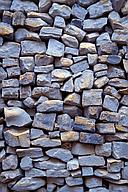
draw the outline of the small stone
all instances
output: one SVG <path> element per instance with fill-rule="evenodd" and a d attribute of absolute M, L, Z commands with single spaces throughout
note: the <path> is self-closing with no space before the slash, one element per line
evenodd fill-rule
<path fill-rule="evenodd" d="M 83 184 L 83 181 L 81 177 L 77 178 L 73 177 L 68 177 L 64 180 L 66 180 L 66 184 L 69 186 L 78 186 Z"/>
<path fill-rule="evenodd" d="M 33 108 L 34 106 L 35 100 L 33 98 L 29 97 L 27 97 L 23 102 L 25 106 L 27 106 L 29 108 Z"/>
<path fill-rule="evenodd" d="M 71 74 L 70 71 L 63 69 L 54 69 L 52 72 L 52 78 L 61 82 L 62 81 L 63 81 L 69 78 L 70 76 L 71 78 Z"/>
<path fill-rule="evenodd" d="M 44 148 L 49 147 L 57 147 L 61 145 L 61 140 L 59 139 L 55 139 L 43 138 L 39 138 L 37 139 L 36 139 L 32 141 L 31 142 L 32 145 L 35 146 L 39 146 Z"/>
<path fill-rule="evenodd" d="M 62 112 L 63 110 L 63 101 L 57 100 L 47 100 L 49 101 L 45 101 L 41 103 L 41 104 L 37 106 L 37 111 L 40 112 Z"/>
<path fill-rule="evenodd" d="M 97 31 L 95 32 L 100 31 L 101 31 L 106 24 L 107 26 L 107 18 L 105 17 L 101 17 L 103 18 L 94 19 L 90 19 L 84 20 L 83 28 L 85 31 L 92 32 Z"/>
<path fill-rule="evenodd" d="M 91 177 L 85 178 L 86 187 L 87 186 L 89 188 L 94 188 L 100 186 L 102 186 L 102 179 L 94 176 L 93 177 L 89 178 Z"/>
<path fill-rule="evenodd" d="M 64 103 L 69 105 L 73 105 L 80 106 L 80 95 L 76 93 L 71 93 L 73 94 L 69 94 L 64 100 Z"/>
<path fill-rule="evenodd" d="M 112 35 L 112 41 L 113 41 L 120 45 L 124 45 L 128 44 L 126 43 L 128 40 L 128 34 L 127 30 L 123 30 L 118 29 L 114 30 L 114 31 Z"/>
<path fill-rule="evenodd" d="M 128 144 L 127 142 L 113 142 L 113 149 L 112 147 L 113 151 L 113 157 L 117 159 L 124 158 L 124 159 L 128 159 L 128 146 L 127 148 Z"/>
<path fill-rule="evenodd" d="M 95 65 L 97 62 L 98 57 L 97 54 L 89 54 L 91 53 L 87 54 L 88 58 L 88 62 L 90 66 L 95 66 Z"/>
<path fill-rule="evenodd" d="M 7 36 L 12 35 L 14 31 L 11 25 L 7 23 L 1 22 L 0 23 L 0 36 Z"/>
<path fill-rule="evenodd" d="M 33 178 L 38 177 L 36 178 L 41 177 L 46 177 L 46 172 L 45 171 L 34 168 L 31 169 L 26 171 L 25 172 L 25 177 L 29 177 Z"/>
<path fill-rule="evenodd" d="M 102 76 L 104 77 L 101 77 L 95 80 L 94 82 L 94 86 L 97 88 L 101 88 L 106 85 L 109 81 L 109 80 L 106 76 Z"/>
<path fill-rule="evenodd" d="M 107 95 L 113 96 L 114 97 L 118 99 L 122 98 L 121 97 L 117 90 L 113 87 L 109 86 L 106 86 L 104 90 L 104 94 Z"/>
<path fill-rule="evenodd" d="M 79 155 L 77 156 L 84 155 L 94 154 L 94 146 L 89 144 L 74 143 L 72 147 L 72 154 L 75 155 Z"/>
<path fill-rule="evenodd" d="M 21 149 L 16 149 L 16 154 L 17 152 L 18 157 L 23 157 L 27 156 L 33 158 L 38 158 L 43 156 L 42 148 L 37 147 L 35 148 Z"/>
<path fill-rule="evenodd" d="M 72 125 L 73 123 L 72 119 L 71 118 L 68 114 L 61 114 L 63 115 L 58 115 L 57 120 L 57 127 L 58 127 L 60 131 L 69 131 L 73 129 Z"/>
<path fill-rule="evenodd" d="M 34 67 L 34 58 L 32 57 L 20 57 L 20 66 L 22 71 L 25 72 L 29 71 L 33 71 Z"/>
<path fill-rule="evenodd" d="M 32 123 L 33 127 L 35 127 L 40 128 L 48 131 L 52 131 L 53 130 L 55 121 L 56 115 L 55 113 L 46 114 L 36 113 L 34 118 L 33 125 Z"/>
<path fill-rule="evenodd" d="M 77 56 L 79 54 L 79 50 L 76 48 L 69 47 L 65 47 L 65 54 L 69 55 L 67 54 Z"/>
<path fill-rule="evenodd" d="M 128 104 L 128 95 L 124 95 L 121 100 L 120 103 L 127 106 Z"/>
<path fill-rule="evenodd" d="M 100 115 L 100 118 L 98 118 L 102 121 L 109 122 L 118 122 L 119 121 L 119 117 L 118 113 L 114 112 L 106 111 L 102 111 Z"/>
<path fill-rule="evenodd" d="M 71 77 L 69 80 L 65 82 L 63 86 L 62 86 L 60 90 L 64 92 L 70 92 L 68 93 L 73 92 L 74 89 L 73 80 Z"/>
<path fill-rule="evenodd" d="M 45 43 L 43 42 L 29 41 L 22 41 L 21 44 L 21 50 L 22 48 L 21 53 L 22 57 L 23 56 L 27 55 L 28 56 L 34 55 L 38 53 L 43 54 L 41 53 L 45 53 L 46 49 Z"/>
<path fill-rule="evenodd" d="M 48 74 L 38 74 L 37 77 L 37 85 L 40 86 L 51 86 L 51 74 L 49 73 L 50 74 L 46 73 Z"/>
<path fill-rule="evenodd" d="M 66 26 L 64 18 L 59 16 L 56 16 L 54 22 L 54 26 L 60 28 L 65 28 L 65 24 Z"/>
<path fill-rule="evenodd" d="M 96 53 L 96 49 L 95 44 L 91 43 L 87 42 L 89 43 L 82 42 L 81 44 L 80 42 L 80 55 L 85 55 L 89 53 Z"/>
<path fill-rule="evenodd" d="M 103 157 L 98 156 L 94 155 L 90 155 L 86 156 L 82 156 L 78 158 L 80 166 L 104 166 L 105 165 L 105 161 Z"/>
<path fill-rule="evenodd" d="M 64 34 L 65 35 L 61 36 L 62 41 L 65 45 L 70 47 L 77 48 L 78 46 L 78 39 L 77 41 L 76 37 L 70 36 L 72 35 Z"/>
<path fill-rule="evenodd" d="M 107 157 L 111 156 L 111 145 L 112 147 L 111 143 L 105 143 L 101 145 L 96 145 L 95 150 L 96 155 Z"/>
<path fill-rule="evenodd" d="M 17 11 L 13 13 L 12 25 L 15 26 L 24 26 L 25 20 L 26 17 L 25 17 L 24 13 L 20 11 Z"/>
<path fill-rule="evenodd" d="M 18 58 L 20 53 L 20 44 L 19 43 L 11 42 L 7 42 L 5 43 L 1 46 L 0 47 L 0 56 L 1 58 L 5 58 L 9 57 Z"/>
<path fill-rule="evenodd" d="M 23 99 L 27 99 L 25 98 L 31 96 L 31 86 L 21 86 L 20 89 L 20 98 Z"/>
<path fill-rule="evenodd" d="M 5 170 L 12 169 L 10 170 L 15 170 L 17 168 L 18 164 L 18 159 L 16 155 L 11 155 L 7 156 L 4 160 L 3 158 L 2 165 L 2 169 Z"/>
<path fill-rule="evenodd" d="M 107 171 L 111 173 L 116 173 L 120 172 L 123 167 L 123 162 L 120 160 L 118 160 L 110 158 L 108 159 L 107 160 Z"/>
<path fill-rule="evenodd" d="M 39 36 L 43 39 L 56 38 L 57 38 L 57 39 L 61 37 L 62 33 L 62 29 L 54 27 L 42 27 L 40 31 L 40 32 Z"/>
<path fill-rule="evenodd" d="M 12 170 L 1 172 L 0 176 L 1 178 L 1 182 L 4 183 L 10 182 L 18 179 L 22 177 L 23 176 L 20 169 L 14 169 L 16 170 Z"/>
<path fill-rule="evenodd" d="M 44 136 L 44 134 L 42 130 L 35 128 L 31 128 L 31 131 L 30 136 L 31 140 L 39 138 L 43 136 Z"/>
<path fill-rule="evenodd" d="M 74 159 L 71 160 L 67 162 L 67 170 L 70 170 L 71 171 L 79 169 L 79 164 L 78 160 L 74 158 Z"/>
<path fill-rule="evenodd" d="M 27 18 L 25 21 L 25 25 L 29 30 L 34 31 L 38 31 L 42 28 L 40 27 L 47 26 L 48 26 L 48 24 L 40 18 Z"/>
<path fill-rule="evenodd" d="M 125 166 L 122 170 L 122 178 L 127 180 L 128 178 L 128 166 Z"/>
<path fill-rule="evenodd" d="M 85 177 L 89 176 L 93 176 L 93 168 L 91 167 L 82 167 L 82 176 L 87 176 Z"/>
<path fill-rule="evenodd" d="M 27 72 L 22 75 L 20 75 L 20 79 L 19 80 L 21 85 L 29 85 L 30 83 L 30 85 L 33 84 L 34 84 L 35 80 L 35 74 L 32 72 Z"/>
<path fill-rule="evenodd" d="M 89 68 L 89 66 L 86 60 L 85 60 L 78 62 L 70 66 L 71 71 L 75 74 L 76 74 L 85 70 Z"/>
<path fill-rule="evenodd" d="M 45 180 L 44 180 L 40 178 L 35 178 L 27 177 L 23 177 L 25 178 L 21 178 L 12 188 L 13 190 L 18 191 L 31 190 L 35 190 L 45 185 Z"/>
<path fill-rule="evenodd" d="M 28 12 L 33 11 L 37 12 L 38 10 L 38 9 L 37 5 L 33 2 L 24 1 L 20 0 L 13 0 L 11 6 L 10 10 L 11 9 L 13 11 L 23 11 Z"/>
<path fill-rule="evenodd" d="M 107 59 L 107 62 L 110 64 L 115 65 L 120 64 L 121 60 L 121 56 L 115 55 L 109 55 Z"/>
<path fill-rule="evenodd" d="M 48 48 L 46 52 L 47 54 L 55 57 L 62 57 L 64 54 L 64 44 L 54 39 L 50 39 L 48 44 Z"/>
<path fill-rule="evenodd" d="M 53 58 L 54 57 L 43 54 L 36 54 L 35 57 L 35 62 L 36 66 L 43 66 L 41 65 L 46 66 L 53 63 Z"/>
<path fill-rule="evenodd" d="M 13 67 L 9 68 L 6 68 L 9 79 L 10 78 L 18 77 L 21 73 L 20 71 L 20 67 Z"/>
<path fill-rule="evenodd" d="M 84 108 L 84 116 L 85 116 L 92 119 L 95 118 L 93 119 L 98 119 L 100 114 L 102 110 L 102 107 L 100 106 L 91 106 Z"/>
<path fill-rule="evenodd" d="M 35 66 L 34 71 L 36 73 L 40 73 L 48 74 L 48 76 L 51 76 L 47 73 L 50 73 L 54 68 L 52 64 L 51 65 L 45 66 Z M 43 75 L 44 74 L 42 74 L 42 75 Z"/>
<path fill-rule="evenodd" d="M 39 12 L 47 12 L 51 6 L 51 1 L 49 0 L 39 0 Z"/>
<path fill-rule="evenodd" d="M 16 126 L 19 127 L 27 125 L 31 123 L 32 121 L 29 114 L 25 111 L 24 110 L 17 107 L 8 107 L 10 108 L 5 108 L 4 111 L 6 123 L 8 127 L 12 126 Z"/>
<path fill-rule="evenodd" d="M 103 144 L 104 142 L 104 137 L 96 133 L 87 133 L 81 132 L 80 135 L 80 141 L 81 143 L 96 144 Z"/>
<path fill-rule="evenodd" d="M 78 186 L 74 187 L 71 187 L 67 185 L 64 186 L 60 188 L 60 192 L 66 192 L 64 191 L 69 192 L 83 192 L 83 187 L 76 187 Z"/>
<path fill-rule="evenodd" d="M 30 157 L 26 156 L 22 158 L 20 164 L 21 169 L 26 171 L 27 170 L 28 170 L 32 169 L 33 165 L 32 164 L 32 159 Z"/>
<path fill-rule="evenodd" d="M 57 3 L 53 3 L 50 9 L 49 8 L 49 13 L 52 17 L 59 16 L 64 17 L 62 18 L 66 19 L 70 18 L 71 12 L 72 12 L 70 7 L 65 5 L 61 5 Z"/>
<path fill-rule="evenodd" d="M 83 107 L 91 105 L 90 106 L 102 105 L 102 89 L 92 89 L 90 90 L 84 90 L 83 92 L 82 99 L 82 103 Z"/>
<path fill-rule="evenodd" d="M 97 129 L 99 133 L 104 134 L 115 134 L 116 130 L 115 129 L 114 123 L 97 123 L 96 125 L 96 129 Z"/>
<path fill-rule="evenodd" d="M 77 131 L 84 131 L 91 132 L 95 132 L 95 120 L 94 119 L 90 119 L 83 117 L 77 116 L 76 115 L 74 124 L 73 129 Z"/>
<path fill-rule="evenodd" d="M 67 162 L 71 159 L 73 158 L 73 157 L 70 151 L 66 149 L 60 148 L 54 148 L 56 149 L 51 149 L 47 151 L 46 152 L 47 155 L 51 157 L 56 158 L 65 162 Z"/>
<path fill-rule="evenodd" d="M 79 139 L 79 133 L 74 131 L 70 131 L 66 132 L 62 132 L 61 135 L 61 141 L 64 142 L 69 142 L 78 141 Z"/>
<path fill-rule="evenodd" d="M 19 88 L 2 88 L 2 98 L 7 99 L 18 99 L 19 95 Z"/>
<path fill-rule="evenodd" d="M 87 14 L 87 10 L 82 7 L 78 4 L 74 4 L 72 7 L 72 15 L 77 18 L 83 20 L 84 20 L 84 19 Z"/>
<path fill-rule="evenodd" d="M 117 112 L 119 105 L 119 103 L 117 99 L 111 96 L 107 95 L 105 95 L 104 102 L 103 103 L 103 107 L 108 110 L 115 112 Z"/>
<path fill-rule="evenodd" d="M 46 170 L 46 174 L 48 178 L 49 177 L 61 178 L 63 174 L 63 177 L 67 178 L 69 176 L 69 172 L 65 169 L 66 170 L 55 170 L 57 171 L 50 169 L 52 170 Z"/>
<path fill-rule="evenodd" d="M 1 67 L 0 68 L 0 81 L 1 81 L 7 78 L 7 74 L 5 70 Z"/>

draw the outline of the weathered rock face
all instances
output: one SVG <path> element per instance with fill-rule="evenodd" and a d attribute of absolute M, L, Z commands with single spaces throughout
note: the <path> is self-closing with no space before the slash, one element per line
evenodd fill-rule
<path fill-rule="evenodd" d="M 30 191 L 39 192 L 128 192 L 128 84 L 128 0 L 13 0 L 0 0 L 0 192 L 26 192 Z"/>

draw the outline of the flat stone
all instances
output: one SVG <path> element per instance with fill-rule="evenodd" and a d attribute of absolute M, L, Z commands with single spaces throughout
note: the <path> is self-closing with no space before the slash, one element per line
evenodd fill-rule
<path fill-rule="evenodd" d="M 100 1 L 94 4 L 89 6 L 87 9 L 89 13 L 90 18 L 95 18 L 100 17 L 109 12 L 113 10 L 111 1 L 109 0 L 105 1 Z"/>
<path fill-rule="evenodd" d="M 92 32 L 96 31 L 97 33 L 97 31 L 101 31 L 106 24 L 107 26 L 107 18 L 105 17 L 101 17 L 103 18 L 93 19 L 88 19 L 84 20 L 83 29 L 88 32 Z"/>
<path fill-rule="evenodd" d="M 2 22 L 0 22 L 0 36 L 7 36 L 12 35 L 14 31 L 12 26 L 10 24 Z"/>
<path fill-rule="evenodd" d="M 108 158 L 107 161 L 107 171 L 110 173 L 117 173 L 121 171 L 121 170 L 124 166 L 123 161 L 121 160 L 117 160 L 112 158 Z"/>
<path fill-rule="evenodd" d="M 4 111 L 6 123 L 8 127 L 13 126 L 21 127 L 27 125 L 31 123 L 32 121 L 29 114 L 25 111 L 24 110 L 17 107 L 8 107 L 10 108 L 5 108 Z"/>
<path fill-rule="evenodd" d="M 128 80 L 117 78 L 112 78 L 114 79 L 110 79 L 109 84 L 109 85 L 119 88 L 124 88 L 128 87 Z"/>
<path fill-rule="evenodd" d="M 67 185 L 64 186 L 60 188 L 60 192 L 66 192 L 64 191 L 69 192 L 83 192 L 83 187 L 70 187 Z"/>
<path fill-rule="evenodd" d="M 62 132 L 61 135 L 61 141 L 64 142 L 69 142 L 78 141 L 79 139 L 79 133 L 74 131 L 70 131 L 66 132 Z"/>
<path fill-rule="evenodd" d="M 81 156 L 82 155 L 89 155 L 94 154 L 94 146 L 90 144 L 86 144 L 80 143 L 75 142 L 74 144 L 73 142 L 72 150 L 73 151 L 71 151 L 73 155 Z"/>
<path fill-rule="evenodd" d="M 61 36 L 62 41 L 65 45 L 70 47 L 77 48 L 78 46 L 78 39 L 77 41 L 76 37 L 66 34 L 63 34 L 65 35 Z"/>
<path fill-rule="evenodd" d="M 55 178 L 53 177 L 57 178 L 61 178 L 62 176 L 66 178 L 71 174 L 65 169 L 63 170 L 55 170 L 57 171 L 50 169 L 52 170 L 46 170 L 46 173 L 47 177 L 51 177 Z"/>
<path fill-rule="evenodd" d="M 111 143 L 105 143 L 101 145 L 96 145 L 95 150 L 96 155 L 107 157 L 111 156 L 111 145 L 112 147 Z"/>
<path fill-rule="evenodd" d="M 47 26 L 48 26 L 48 24 L 40 18 L 26 18 L 25 23 L 25 25 L 29 30 L 34 31 L 38 31 L 42 28 L 40 27 Z"/>
<path fill-rule="evenodd" d="M 64 100 L 64 103 L 69 105 L 73 105 L 80 106 L 80 95 L 76 93 L 71 93 L 73 94 L 69 94 Z"/>
<path fill-rule="evenodd" d="M 17 11 L 13 13 L 12 25 L 15 26 L 24 26 L 25 21 L 25 17 L 26 18 L 24 13 L 21 11 Z"/>
<path fill-rule="evenodd" d="M 1 172 L 0 176 L 1 178 L 1 182 L 4 183 L 10 182 L 15 180 L 18 179 L 19 179 L 23 176 L 20 169 L 16 169 L 14 170 L 10 170 L 2 172 Z"/>
<path fill-rule="evenodd" d="M 119 121 L 119 117 L 118 113 L 114 112 L 106 111 L 102 111 L 100 115 L 100 118 L 98 118 L 102 121 L 107 122 L 118 122 Z"/>
<path fill-rule="evenodd" d="M 39 36 L 43 39 L 56 38 L 58 39 L 58 37 L 59 39 L 61 35 L 62 37 L 62 29 L 54 27 L 42 27 L 40 31 L 40 32 Z"/>
<path fill-rule="evenodd" d="M 87 186 L 89 188 L 93 188 L 97 187 L 102 186 L 102 179 L 94 176 L 93 177 L 89 178 L 91 177 L 85 178 L 86 187 Z"/>
<path fill-rule="evenodd" d="M 107 61 L 108 63 L 113 65 L 120 64 L 121 60 L 121 56 L 115 55 L 109 55 L 107 59 Z"/>
<path fill-rule="evenodd" d="M 96 53 L 96 49 L 95 44 L 88 42 L 83 42 L 81 43 L 80 44 L 80 55 L 85 55 L 89 53 Z"/>
<path fill-rule="evenodd" d="M 119 105 L 119 103 L 117 99 L 111 96 L 107 95 L 105 95 L 104 102 L 103 103 L 103 107 L 108 110 L 115 112 L 117 112 Z"/>
<path fill-rule="evenodd" d="M 92 118 L 97 119 L 98 119 L 101 112 L 102 111 L 102 107 L 100 106 L 90 106 L 85 108 L 84 109 L 84 116 L 89 117 L 87 118 L 94 119 Z"/>
<path fill-rule="evenodd" d="M 32 123 L 33 127 L 35 127 L 40 128 L 48 131 L 52 131 L 53 130 L 55 121 L 56 115 L 55 113 L 47 114 L 36 113 L 34 118 L 33 125 Z"/>
<path fill-rule="evenodd" d="M 3 158 L 2 165 L 2 169 L 5 170 L 12 169 L 10 170 L 15 170 L 17 168 L 18 164 L 18 159 L 16 155 L 11 155 L 7 156 L 4 160 Z"/>
<path fill-rule="evenodd" d="M 119 120 L 118 124 L 126 127 L 128 126 L 128 107 L 122 106 L 119 110 Z"/>
<path fill-rule="evenodd" d="M 104 134 L 115 134 L 116 130 L 115 129 L 114 123 L 97 123 L 96 125 L 96 129 L 97 129 L 99 133 Z"/>
<path fill-rule="evenodd" d="M 20 66 L 23 72 L 32 71 L 33 71 L 34 67 L 34 58 L 32 57 L 20 57 Z"/>
<path fill-rule="evenodd" d="M 90 155 L 86 156 L 82 156 L 78 158 L 79 162 L 80 165 L 83 166 L 104 166 L 105 165 L 105 161 L 103 157 L 98 156 L 94 155 Z"/>
<path fill-rule="evenodd" d="M 64 18 L 59 16 L 56 16 L 54 20 L 54 26 L 60 28 L 65 28 L 65 24 L 66 26 Z"/>
<path fill-rule="evenodd" d="M 25 172 L 25 177 L 29 177 L 33 178 L 37 177 L 36 178 L 42 177 L 46 177 L 46 171 L 41 170 L 34 168 L 31 169 L 26 171 Z"/>
<path fill-rule="evenodd" d="M 49 56 L 45 54 L 36 54 L 35 57 L 35 62 L 36 66 L 46 66 L 53 63 L 53 57 L 51 56 Z"/>
<path fill-rule="evenodd" d="M 109 66 L 108 71 L 108 78 L 112 79 L 113 78 L 120 78 L 124 79 L 125 78 L 125 74 L 124 70 L 123 70 L 119 68 L 117 68 L 113 66 Z"/>
<path fill-rule="evenodd" d="M 47 151 L 46 152 L 47 155 L 51 157 L 56 158 L 65 162 L 67 162 L 71 159 L 73 158 L 73 157 L 70 151 L 66 149 L 60 148 L 54 148 L 56 149 L 51 149 Z"/>
<path fill-rule="evenodd" d="M 114 173 L 116 174 L 108 173 L 108 171 L 104 169 L 96 169 L 94 172 L 95 175 L 99 177 L 112 180 L 116 180 L 116 181 L 120 180 L 120 173 Z"/>
<path fill-rule="evenodd" d="M 86 60 L 82 60 L 84 61 L 77 62 L 74 64 L 70 66 L 71 71 L 75 74 L 80 73 L 78 72 L 83 72 L 85 70 L 89 68 L 88 62 Z"/>
<path fill-rule="evenodd" d="M 12 189 L 17 191 L 30 190 L 35 190 L 45 185 L 45 180 L 44 180 L 40 178 L 35 178 L 27 177 L 23 177 L 25 178 L 21 178 L 12 188 Z"/>
<path fill-rule="evenodd" d="M 82 167 L 82 176 L 87 176 L 85 177 L 89 176 L 93 176 L 93 168 L 91 167 Z"/>
<path fill-rule="evenodd" d="M 128 34 L 127 30 L 123 30 L 118 29 L 114 30 L 114 31 L 112 35 L 112 41 L 113 41 L 120 45 L 126 45 L 126 43 L 128 40 Z"/>
<path fill-rule="evenodd" d="M 11 3 L 11 8 L 9 8 L 13 11 L 23 11 L 27 12 L 34 11 L 38 11 L 38 9 L 37 5 L 33 2 L 24 1 L 18 0 L 13 0 L 12 5 Z"/>
<path fill-rule="evenodd" d="M 20 53 L 20 44 L 13 42 L 8 42 L 4 43 L 1 47 L 0 45 L 0 56 L 1 58 L 5 58 L 9 57 L 18 58 Z"/>
<path fill-rule="evenodd" d="M 69 78 L 70 76 L 71 78 L 71 72 L 65 69 L 55 69 L 51 72 L 53 73 L 51 74 L 53 79 L 60 81 L 60 82 L 65 80 Z"/>
<path fill-rule="evenodd" d="M 32 141 L 31 140 L 31 144 L 34 146 L 39 146 L 44 148 L 47 147 L 57 147 L 61 145 L 61 140 L 59 139 L 55 139 L 43 138 L 44 137 L 36 139 Z"/>
<path fill-rule="evenodd" d="M 58 57 L 62 57 L 64 54 L 64 44 L 54 39 L 50 39 L 48 44 L 48 48 L 46 52 L 48 55 Z"/>
<path fill-rule="evenodd" d="M 1 0 L 0 4 L 1 2 L 0 11 L 4 11 L 9 10 L 10 7 L 12 2 L 10 1 L 12 0 L 6 0 L 8 1 Z M 4 192 L 3 190 L 2 192 Z"/>
<path fill-rule="evenodd" d="M 17 152 L 18 157 L 23 157 L 27 156 L 33 158 L 38 158 L 43 156 L 42 148 L 37 147 L 35 148 L 21 149 L 16 149 L 16 154 Z"/>
<path fill-rule="evenodd" d="M 127 192 L 128 188 L 128 186 L 126 185 L 122 185 L 114 184 L 110 183 L 109 188 L 109 192 L 118 192 L 119 190 L 123 190 L 123 192 Z"/>
<path fill-rule="evenodd" d="M 71 12 L 72 12 L 70 7 L 66 5 L 61 5 L 57 3 L 53 3 L 50 9 L 49 10 L 49 14 L 53 17 L 57 16 L 61 16 L 66 19 L 70 18 Z"/>
<path fill-rule="evenodd" d="M 80 141 L 81 143 L 96 144 L 103 144 L 104 142 L 104 137 L 96 133 L 87 133 L 81 132 L 80 135 Z"/>
<path fill-rule="evenodd" d="M 25 55 L 29 56 L 34 55 L 38 53 L 42 54 L 45 53 L 46 49 L 45 43 L 43 42 L 29 41 L 22 41 L 21 44 L 21 55 L 25 56 Z"/>
<path fill-rule="evenodd" d="M 41 104 L 37 106 L 37 111 L 40 112 L 62 112 L 63 110 L 63 101 L 57 100 L 47 100 L 49 101 L 45 101 L 41 103 Z"/>
<path fill-rule="evenodd" d="M 93 89 L 89 90 L 84 90 L 83 92 L 82 99 L 82 103 L 83 107 L 87 106 L 91 106 L 102 105 L 102 89 Z"/>
<path fill-rule="evenodd" d="M 73 129 L 77 131 L 84 131 L 91 132 L 95 132 L 95 120 L 94 119 L 90 119 L 83 117 L 77 116 L 76 115 L 74 124 Z"/>
<path fill-rule="evenodd" d="M 33 165 L 32 164 L 32 159 L 30 157 L 26 156 L 22 158 L 20 164 L 21 169 L 24 170 L 28 170 L 32 169 Z"/>
<path fill-rule="evenodd" d="M 113 151 L 113 157 L 117 159 L 124 158 L 124 159 L 128 159 L 128 146 L 127 148 L 128 144 L 127 142 L 113 142 L 113 149 L 112 147 Z"/>
<path fill-rule="evenodd" d="M 31 140 L 39 138 L 43 136 L 44 136 L 44 134 L 42 130 L 35 128 L 31 128 L 30 136 Z"/>
<path fill-rule="evenodd" d="M 14 88 L 8 87 L 10 88 L 2 88 L 2 98 L 7 99 L 18 99 L 19 95 L 19 88 Z"/>
<path fill-rule="evenodd" d="M 84 20 L 84 19 L 87 14 L 87 10 L 82 7 L 78 4 L 74 4 L 72 7 L 72 15 L 77 18 L 83 20 Z"/>
<path fill-rule="evenodd" d="M 95 87 L 100 89 L 101 88 L 105 86 L 109 81 L 109 79 L 105 76 L 98 78 L 94 81 L 94 85 Z"/>
<path fill-rule="evenodd" d="M 79 50 L 76 48 L 69 47 L 65 47 L 65 52 L 64 53 L 68 55 L 72 55 L 77 56 L 79 54 Z"/>
<path fill-rule="evenodd" d="M 58 115 L 57 118 L 57 128 L 58 126 L 59 130 L 64 131 L 69 131 L 73 129 L 72 124 L 73 124 L 73 120 L 71 118 L 68 114 L 61 114 L 63 115 Z"/>
<path fill-rule="evenodd" d="M 51 6 L 51 1 L 49 0 L 40 0 L 39 3 L 39 12 L 47 12 Z"/>
<path fill-rule="evenodd" d="M 51 72 L 54 68 L 52 64 L 51 65 L 45 66 L 35 66 L 34 71 L 36 73 L 43 73 L 46 74 Z M 50 76 L 49 73 L 48 76 Z M 44 74 L 42 74 L 42 75 L 43 75 Z M 51 80 L 51 79 L 50 78 L 50 80 Z"/>
<path fill-rule="evenodd" d="M 68 177 L 64 180 L 66 180 L 66 184 L 69 186 L 78 186 L 83 184 L 83 182 L 82 177 L 74 178 L 76 177 Z"/>

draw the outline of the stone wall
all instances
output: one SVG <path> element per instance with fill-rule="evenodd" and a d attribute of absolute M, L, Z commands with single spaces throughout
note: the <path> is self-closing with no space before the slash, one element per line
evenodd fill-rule
<path fill-rule="evenodd" d="M 128 82 L 127 78 L 128 68 L 128 1 L 122 0 L 33 0 L 0 0 L 0 112 L 0 192 L 10 192 L 14 191 L 23 192 L 27 192 L 31 191 L 38 192 L 128 192 Z"/>

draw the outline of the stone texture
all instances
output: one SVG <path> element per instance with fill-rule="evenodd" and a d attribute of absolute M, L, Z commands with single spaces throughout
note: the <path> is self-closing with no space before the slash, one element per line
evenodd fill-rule
<path fill-rule="evenodd" d="M 104 158 L 99 156 L 93 155 L 87 155 L 89 156 L 85 156 L 79 157 L 79 164 L 82 166 L 104 166 L 105 164 Z"/>
<path fill-rule="evenodd" d="M 127 147 L 128 143 L 126 142 L 127 143 L 123 142 L 113 142 L 113 149 L 112 147 L 113 151 L 113 157 L 117 159 L 123 158 L 128 159 L 128 152 Z"/>
<path fill-rule="evenodd" d="M 12 42 L 7 42 L 3 44 L 0 48 L 0 56 L 1 58 L 5 58 L 9 57 L 18 58 L 20 53 L 20 45 L 18 43 Z"/>
<path fill-rule="evenodd" d="M 94 144 L 103 144 L 104 140 L 104 137 L 96 133 L 87 133 L 81 132 L 80 135 L 80 141 L 81 143 Z"/>

